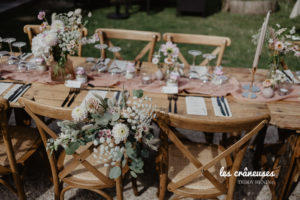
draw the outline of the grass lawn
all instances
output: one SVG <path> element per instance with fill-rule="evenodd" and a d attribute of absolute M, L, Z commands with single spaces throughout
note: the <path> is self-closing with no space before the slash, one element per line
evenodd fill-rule
<path fill-rule="evenodd" d="M 96 8 L 92 11 L 93 15 L 87 27 L 90 35 L 94 32 L 96 28 L 116 28 L 153 31 L 162 33 L 169 32 L 199 34 L 225 36 L 230 37 L 232 41 L 232 45 L 226 48 L 222 63 L 224 66 L 243 67 L 251 67 L 253 60 L 256 47 L 251 41 L 251 36 L 256 33 L 263 23 L 264 16 L 253 16 L 234 14 L 226 12 L 220 12 L 207 17 L 193 16 L 176 16 L 176 8 L 171 6 L 163 8 L 151 15 L 147 15 L 145 11 L 140 11 L 139 5 L 134 5 L 131 10 L 130 18 L 125 20 L 113 20 L 105 18 L 107 14 L 114 11 L 114 7 Z M 0 15 L 0 22 L 1 26 L 0 33 L 0 37 L 15 37 L 19 40 L 27 41 L 26 35 L 23 32 L 22 27 L 26 24 L 36 24 L 41 23 L 35 18 L 39 10 L 46 10 L 48 15 L 53 12 L 60 12 L 73 9 L 72 6 L 58 6 L 56 1 L 47 4 L 43 1 L 38 1 L 24 9 L 13 10 L 10 14 Z M 291 28 L 293 25 L 296 26 L 297 32 L 300 36 L 300 16 L 292 20 L 288 18 L 294 3 L 293 0 L 280 0 L 280 10 L 271 15 L 270 24 L 273 26 L 278 23 L 285 27 Z M 133 59 L 145 44 L 128 40 L 126 41 L 115 41 L 114 44 L 122 47 L 121 55 L 126 59 Z M 192 45 L 179 45 L 181 51 L 191 63 L 192 57 L 186 53 L 191 49 L 197 49 L 205 53 L 211 52 L 212 48 Z M 300 58 L 289 56 L 286 61 L 290 68 L 296 70 L 300 70 Z M 99 56 L 99 51 L 91 45 L 86 45 L 83 50 L 83 56 Z M 268 68 L 268 51 L 265 46 L 258 68 Z M 158 49 L 162 41 L 155 48 Z M 2 47 L 7 48 L 5 44 Z M 198 63 L 200 59 L 198 56 Z"/>
<path fill-rule="evenodd" d="M 264 16 L 250 16 L 221 12 L 215 14 L 208 17 L 190 16 L 176 16 L 176 7 L 165 8 L 159 12 L 148 16 L 145 12 L 137 12 L 131 15 L 129 19 L 123 20 L 115 20 L 107 19 L 106 15 L 115 9 L 112 7 L 100 9 L 93 10 L 93 17 L 87 27 L 91 34 L 97 27 L 114 28 L 131 29 L 139 30 L 154 31 L 162 33 L 169 32 L 199 34 L 225 36 L 230 37 L 232 41 L 232 45 L 225 50 L 222 64 L 225 66 L 251 67 L 255 53 L 256 47 L 251 41 L 251 37 L 259 29 L 263 22 Z M 299 16 L 294 20 L 289 19 L 289 15 L 293 6 L 286 3 L 281 3 L 279 11 L 271 15 L 270 24 L 273 26 L 278 23 L 285 27 L 289 27 L 296 26 L 299 35 L 300 30 Z M 114 42 L 123 48 L 121 52 L 126 59 L 133 59 L 136 54 L 144 45 L 137 42 L 127 41 Z M 203 52 L 210 52 L 212 48 L 206 48 L 202 46 L 188 45 L 180 46 L 180 50 L 186 57 L 191 62 L 192 57 L 186 52 L 190 49 L 197 49 Z M 290 68 L 296 70 L 300 70 L 300 58 L 289 56 L 286 61 Z M 265 45 L 258 68 L 268 68 L 268 51 Z M 98 52 L 91 48 L 84 47 L 84 56 L 99 56 Z M 158 49 L 162 41 L 155 48 Z M 133 10 L 138 8 L 133 7 Z"/>

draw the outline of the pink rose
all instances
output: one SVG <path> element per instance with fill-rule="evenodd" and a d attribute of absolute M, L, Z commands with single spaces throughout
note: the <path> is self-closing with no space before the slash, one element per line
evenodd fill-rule
<path fill-rule="evenodd" d="M 170 77 L 170 79 L 177 81 L 179 78 L 179 74 L 176 72 L 171 72 Z"/>
<path fill-rule="evenodd" d="M 44 11 L 40 11 L 37 17 L 39 20 L 43 20 L 46 14 Z"/>

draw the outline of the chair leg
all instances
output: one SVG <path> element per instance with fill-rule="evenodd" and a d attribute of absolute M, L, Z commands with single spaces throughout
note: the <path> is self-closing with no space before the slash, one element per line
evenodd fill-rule
<path fill-rule="evenodd" d="M 159 190 L 159 200 L 164 200 L 165 198 L 166 189 L 167 185 L 167 174 L 165 173 L 161 174 L 160 173 L 160 177 Z"/>
<path fill-rule="evenodd" d="M 120 177 L 116 179 L 116 188 L 117 200 L 123 200 L 123 191 L 122 180 L 122 176 L 120 176 Z"/>
<path fill-rule="evenodd" d="M 139 196 L 139 194 L 137 186 L 137 182 L 136 178 L 134 178 L 132 177 L 131 179 L 133 191 L 135 196 Z"/>
<path fill-rule="evenodd" d="M 64 188 L 63 188 L 61 192 L 60 193 L 60 200 L 64 200 L 64 196 L 65 192 L 75 187 L 71 186 L 68 186 Z"/>
<path fill-rule="evenodd" d="M 16 186 L 18 197 L 21 200 L 25 200 L 26 198 L 24 191 L 23 185 L 22 184 L 21 179 L 18 173 L 19 172 L 15 172 L 14 174 L 13 172 L 13 176 L 14 182 Z"/>

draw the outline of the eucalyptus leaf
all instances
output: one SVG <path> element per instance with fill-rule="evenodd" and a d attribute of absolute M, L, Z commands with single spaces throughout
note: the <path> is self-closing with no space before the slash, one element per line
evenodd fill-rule
<path fill-rule="evenodd" d="M 149 156 L 149 151 L 147 149 L 143 149 L 141 150 L 141 154 L 144 158 L 148 158 Z"/>
<path fill-rule="evenodd" d="M 136 154 L 133 148 L 131 147 L 127 148 L 126 147 L 126 152 L 128 156 L 132 159 L 135 159 L 136 155 Z"/>
<path fill-rule="evenodd" d="M 95 119 L 96 124 L 100 125 L 101 126 L 106 126 L 109 122 L 109 120 L 103 117 L 101 118 L 99 118 Z"/>
<path fill-rule="evenodd" d="M 114 166 L 116 167 L 111 168 L 109 173 L 109 177 L 112 179 L 114 179 L 118 178 L 121 174 L 121 168 L 118 166 Z"/>
<path fill-rule="evenodd" d="M 132 145 L 131 143 L 127 141 L 125 144 L 125 147 L 126 149 L 133 146 Z"/>
<path fill-rule="evenodd" d="M 118 113 L 116 113 L 112 115 L 112 121 L 116 121 L 120 118 L 120 114 Z"/>
<path fill-rule="evenodd" d="M 137 178 L 137 175 L 134 171 L 130 171 L 131 176 L 135 178 Z"/>
<path fill-rule="evenodd" d="M 71 155 L 74 153 L 75 153 L 76 150 L 80 147 L 80 143 L 78 142 L 73 142 L 71 143 L 65 148 L 66 154 Z"/>
<path fill-rule="evenodd" d="M 125 167 L 126 163 L 127 163 L 127 159 L 124 158 L 122 161 L 122 167 Z"/>
<path fill-rule="evenodd" d="M 143 90 L 139 89 L 140 90 L 133 90 L 133 96 L 138 97 L 136 98 L 141 98 L 143 95 Z"/>

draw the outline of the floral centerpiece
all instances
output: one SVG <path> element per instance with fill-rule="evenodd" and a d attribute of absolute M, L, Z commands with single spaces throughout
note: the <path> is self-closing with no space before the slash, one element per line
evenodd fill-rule
<path fill-rule="evenodd" d="M 43 21 L 39 29 L 43 32 L 34 37 L 32 41 L 32 52 L 35 57 L 40 57 L 46 60 L 50 59 L 50 55 L 52 55 L 54 63 L 51 64 L 54 79 L 63 80 L 67 74 L 72 76 L 74 79 L 74 73 L 72 70 L 72 62 L 68 59 L 68 55 L 76 55 L 82 34 L 82 30 L 88 21 L 86 20 L 83 24 L 82 20 L 81 9 L 77 9 L 74 11 L 69 11 L 68 13 L 54 14 L 52 16 L 52 22 L 50 26 L 46 18 L 46 13 L 43 11 L 39 12 L 38 17 L 39 20 Z M 89 12 L 89 18 L 91 15 Z"/>
<path fill-rule="evenodd" d="M 160 69 L 161 68 L 164 68 L 165 73 L 164 78 L 167 82 L 167 84 L 170 83 L 176 83 L 178 80 L 180 76 L 180 71 L 179 66 L 177 61 L 179 52 L 179 50 L 175 43 L 174 45 L 172 42 L 169 41 L 164 44 L 162 44 L 159 50 L 159 52 L 154 55 L 152 59 L 152 63 L 158 65 Z M 162 63 L 160 63 L 160 59 L 161 57 L 160 53 L 162 53 L 164 57 L 165 55 L 164 62 Z"/>
<path fill-rule="evenodd" d="M 300 37 L 299 37 L 295 35 L 296 31 L 295 30 L 295 26 L 290 29 L 282 27 L 278 24 L 276 24 L 276 28 L 269 27 L 271 28 L 268 29 L 267 36 L 268 46 L 270 58 L 270 77 L 268 78 L 274 79 L 276 74 L 276 70 L 280 69 L 281 65 L 284 69 L 288 69 L 284 61 L 284 59 L 287 54 L 291 54 L 299 58 L 300 54 L 300 50 L 299 46 L 294 44 L 293 41 L 298 40 L 300 40 Z M 259 35 L 259 32 L 258 34 L 253 36 L 253 42 L 256 43 Z"/>
<path fill-rule="evenodd" d="M 80 145 L 85 145 L 90 142 L 93 142 L 94 148 L 93 156 L 108 167 L 110 167 L 109 177 L 113 179 L 121 176 L 121 163 L 123 167 L 128 162 L 131 175 L 136 178 L 138 173 L 143 173 L 143 158 L 148 157 L 149 152 L 146 146 L 152 149 L 157 150 L 156 146 L 154 145 L 157 141 L 151 132 L 151 122 L 153 117 L 155 117 L 154 111 L 155 107 L 150 104 L 152 98 L 144 97 L 141 90 L 134 91 L 134 96 L 132 100 L 128 100 L 128 92 L 121 92 L 121 100 L 119 104 L 115 99 L 110 99 L 94 96 L 85 101 L 83 105 L 75 108 L 72 112 L 73 121 L 64 121 L 57 123 L 61 129 L 58 139 L 50 139 L 48 143 L 48 148 L 52 151 L 57 150 L 59 146 L 63 147 L 67 154 L 72 154 L 78 149 Z"/>

